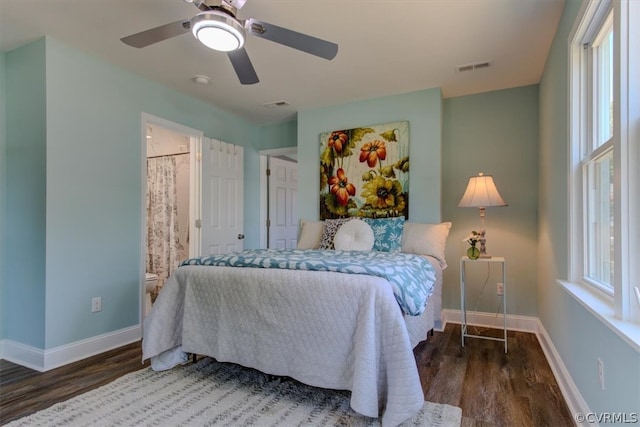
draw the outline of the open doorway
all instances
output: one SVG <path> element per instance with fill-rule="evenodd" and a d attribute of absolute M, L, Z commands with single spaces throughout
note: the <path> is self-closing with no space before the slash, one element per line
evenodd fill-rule
<path fill-rule="evenodd" d="M 144 114 L 142 119 L 143 129 L 142 145 L 143 161 L 142 169 L 143 181 L 141 198 L 143 205 L 142 219 L 143 223 L 141 243 L 142 248 L 141 283 L 142 304 L 141 311 L 141 321 L 149 311 L 152 303 L 165 281 L 183 259 L 200 255 L 200 230 L 197 225 L 201 210 L 200 193 L 201 179 L 199 157 L 201 142 L 203 136 L 202 132 L 156 117 Z"/>

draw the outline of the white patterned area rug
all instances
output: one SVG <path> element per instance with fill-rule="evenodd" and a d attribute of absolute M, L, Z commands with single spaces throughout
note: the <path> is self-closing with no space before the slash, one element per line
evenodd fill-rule
<path fill-rule="evenodd" d="M 209 426 L 378 426 L 379 420 L 361 416 L 349 408 L 349 392 L 322 389 L 308 386 L 291 379 L 267 375 L 255 370 L 228 363 L 219 363 L 210 358 L 204 358 L 196 363 L 161 372 L 155 372 L 148 368 L 128 374 L 106 385 L 10 423 L 8 426 Z M 401 426 L 460 426 L 462 409 L 452 406 L 426 402 L 420 412 Z"/>

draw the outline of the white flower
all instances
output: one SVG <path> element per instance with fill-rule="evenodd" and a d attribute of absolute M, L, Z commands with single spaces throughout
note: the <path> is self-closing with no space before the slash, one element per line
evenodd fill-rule
<path fill-rule="evenodd" d="M 480 232 L 479 234 L 478 232 L 474 230 L 462 241 L 472 245 L 470 246 L 475 246 L 480 240 L 482 236 Z"/>

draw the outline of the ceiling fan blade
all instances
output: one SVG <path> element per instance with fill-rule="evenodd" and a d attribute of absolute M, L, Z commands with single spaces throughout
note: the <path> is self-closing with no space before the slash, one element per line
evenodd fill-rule
<path fill-rule="evenodd" d="M 247 31 L 254 35 L 316 56 L 330 60 L 334 58 L 338 51 L 338 45 L 334 43 L 308 35 L 254 19 L 248 19 L 245 24 Z"/>
<path fill-rule="evenodd" d="M 245 49 L 242 48 L 237 50 L 228 52 L 228 56 L 237 75 L 242 85 L 246 85 L 258 83 L 259 80 L 251 61 Z"/>
<path fill-rule="evenodd" d="M 182 20 L 156 27 L 145 31 L 121 38 L 121 41 L 130 46 L 138 48 L 142 48 L 161 41 L 177 36 L 190 31 L 190 20 Z"/>

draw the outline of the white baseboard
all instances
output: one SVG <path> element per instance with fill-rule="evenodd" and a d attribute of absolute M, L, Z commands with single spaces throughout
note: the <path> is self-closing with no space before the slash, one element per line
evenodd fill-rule
<path fill-rule="evenodd" d="M 0 341 L 0 358 L 41 372 L 47 371 L 122 346 L 141 340 L 141 329 L 140 324 L 132 327 L 126 328 L 47 350 L 37 348 L 7 339 Z"/>
<path fill-rule="evenodd" d="M 571 377 L 541 321 L 538 319 L 538 330 L 537 334 L 538 340 L 554 374 L 554 375 L 572 415 L 581 414 L 589 414 L 591 411 L 588 406 Z M 584 426 L 594 426 L 585 420 L 583 423 L 577 423 L 577 425 Z"/>
<path fill-rule="evenodd" d="M 503 314 L 479 312 L 471 312 L 467 311 L 467 322 L 472 325 L 481 327 L 502 329 L 503 325 Z M 537 334 L 539 321 L 536 317 L 512 315 L 507 315 L 507 329 L 517 331 L 533 333 Z M 461 324 L 461 310 L 443 309 L 442 314 L 443 328 L 446 323 L 452 323 Z"/>
<path fill-rule="evenodd" d="M 507 315 L 507 330 L 535 333 L 547 360 L 554 375 L 571 414 L 585 414 L 592 413 L 570 375 L 539 318 L 526 316 Z M 475 312 L 467 312 L 467 322 L 475 326 L 483 327 L 502 328 L 503 324 L 503 318 L 502 314 Z M 461 310 L 442 309 L 442 331 L 447 323 L 461 324 Z M 585 422 L 579 426 L 593 426 Z"/>

